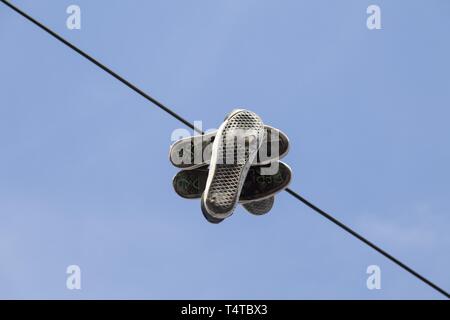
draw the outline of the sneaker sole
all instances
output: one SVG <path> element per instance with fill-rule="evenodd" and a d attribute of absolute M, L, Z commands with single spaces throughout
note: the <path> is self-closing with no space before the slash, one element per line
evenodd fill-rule
<path fill-rule="evenodd" d="M 249 169 L 256 157 L 264 137 L 264 126 L 262 121 L 255 113 L 245 110 L 234 110 L 226 119 L 217 132 L 212 148 L 212 153 L 209 172 L 205 190 L 202 196 L 202 209 L 205 214 L 217 219 L 224 219 L 230 216 L 233 212 L 239 199 L 241 191 Z M 235 142 L 240 140 L 240 144 Z"/>
<path fill-rule="evenodd" d="M 289 166 L 280 161 L 278 167 L 278 172 L 273 175 L 261 175 L 261 169 L 269 165 L 261 166 L 251 166 L 247 174 L 239 199 L 239 204 L 245 204 L 266 199 L 272 197 L 276 194 L 287 188 L 291 181 L 292 177 L 292 172 Z M 191 170 L 182 170 L 176 174 L 172 181 L 173 187 L 176 193 L 180 196 L 187 199 L 200 199 L 205 189 L 209 171 L 207 165 L 203 167 Z"/>
<path fill-rule="evenodd" d="M 217 131 L 213 131 L 204 135 L 199 135 L 178 140 L 171 145 L 169 153 L 169 160 L 175 167 L 183 169 L 195 169 L 210 163 L 211 156 L 211 152 L 207 152 L 204 154 L 207 148 L 211 149 L 213 143 L 216 137 Z M 262 165 L 284 158 L 289 150 L 289 140 L 286 134 L 279 130 L 270 126 L 264 125 L 264 136 L 262 146 L 266 147 L 267 152 L 258 153 L 255 163 L 252 165 Z M 278 156 L 275 152 L 271 152 L 272 135 L 274 135 L 275 139 L 274 143 L 278 142 Z M 196 158 L 195 152 L 199 153 Z M 183 153 L 187 151 L 187 155 Z M 200 160 L 196 163 L 196 159 Z"/>
<path fill-rule="evenodd" d="M 254 201 L 243 204 L 243 207 L 250 213 L 254 215 L 258 215 L 258 216 L 266 214 L 271 210 L 274 204 L 275 199 L 274 195 L 270 197 L 262 200 Z"/>

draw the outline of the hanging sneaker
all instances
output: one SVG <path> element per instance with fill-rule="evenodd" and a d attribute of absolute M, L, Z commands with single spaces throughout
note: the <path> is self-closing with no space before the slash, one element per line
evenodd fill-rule
<path fill-rule="evenodd" d="M 210 163 L 212 151 L 212 146 L 216 136 L 217 130 L 207 134 L 184 138 L 177 141 L 171 145 L 169 153 L 169 159 L 174 166 L 183 169 L 194 169 Z M 263 141 L 253 165 L 262 165 L 273 161 L 282 159 L 289 152 L 289 139 L 283 132 L 270 126 L 264 125 L 264 136 Z"/>
<path fill-rule="evenodd" d="M 261 175 L 261 169 L 270 165 L 260 166 L 251 166 L 249 170 L 239 198 L 239 203 L 243 204 L 268 198 L 285 189 L 290 184 L 292 173 L 288 165 L 280 161 L 278 164 L 278 171 L 272 175 Z M 199 168 L 191 170 L 181 170 L 174 177 L 172 182 L 175 192 L 180 196 L 187 199 L 199 199 L 206 188 L 206 183 L 209 171 L 207 165 Z"/>
<path fill-rule="evenodd" d="M 263 215 L 269 212 L 272 208 L 274 204 L 275 198 L 276 197 L 272 196 L 271 197 L 261 200 L 254 201 L 243 204 L 241 205 L 250 213 L 256 215 Z"/>
<path fill-rule="evenodd" d="M 251 165 L 256 158 L 258 150 L 263 141 L 264 133 L 264 126 L 262 121 L 259 116 L 252 112 L 247 110 L 238 109 L 233 111 L 225 120 L 218 130 L 212 148 L 212 153 L 207 181 L 201 201 L 201 206 L 203 214 L 207 217 L 217 220 L 222 220 L 230 216 L 233 212 L 237 204 L 249 169 Z"/>
<path fill-rule="evenodd" d="M 261 215 L 269 212 L 273 206 L 275 194 L 287 188 L 291 181 L 292 177 L 292 173 L 290 167 L 283 162 L 279 161 L 277 173 L 270 175 L 262 174 L 262 169 L 269 168 L 271 164 L 260 166 L 251 166 L 249 170 L 239 198 L 239 203 L 249 212 L 255 215 Z M 174 177 L 172 182 L 175 192 L 180 196 L 187 199 L 199 199 L 204 191 L 209 171 L 208 166 L 206 166 L 191 170 L 181 170 Z M 221 222 L 223 219 L 216 219 L 215 223 Z"/>

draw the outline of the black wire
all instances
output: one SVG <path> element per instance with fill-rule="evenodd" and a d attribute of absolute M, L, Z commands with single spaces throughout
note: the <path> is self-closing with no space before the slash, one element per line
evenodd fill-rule
<path fill-rule="evenodd" d="M 203 132 L 188 121 L 170 109 L 154 98 L 150 96 L 134 85 L 95 59 L 60 36 L 47 27 L 24 12 L 7 1 L 5 0 L 0 0 L 2 2 L 9 7 L 63 43 L 87 59 L 142 96 L 190 128 L 203 135 Z M 377 251 L 396 264 L 431 287 L 450 299 L 450 294 L 403 263 L 362 236 L 333 217 L 308 201 L 295 192 L 288 188 L 284 189 L 291 195 L 318 213 L 366 244 Z"/>
<path fill-rule="evenodd" d="M 441 293 L 450 299 L 450 295 L 444 290 L 412 269 L 388 253 L 362 236 L 358 233 L 338 220 L 316 206 L 289 188 L 284 189 L 294 197 L 299 200 L 312 209 L 341 228 L 343 229 L 381 254 L 395 263 L 399 266 L 419 279 Z"/>
<path fill-rule="evenodd" d="M 3 0 L 0 0 L 2 2 L 9 7 L 36 25 L 51 35 L 55 38 L 75 51 L 85 58 L 93 63 L 118 80 L 143 97 L 187 126 L 192 129 L 201 134 L 203 134 L 203 131 L 197 128 L 192 124 L 188 121 L 176 113 L 154 98 L 150 96 L 136 86 L 131 83 L 86 53 L 60 36 L 50 29 L 24 12 L 7 1 Z"/>

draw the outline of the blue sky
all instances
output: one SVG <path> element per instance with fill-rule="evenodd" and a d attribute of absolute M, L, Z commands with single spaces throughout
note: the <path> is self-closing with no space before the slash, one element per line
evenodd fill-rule
<path fill-rule="evenodd" d="M 443 287 L 450 290 L 450 232 L 450 170 L 449 125 L 450 79 L 449 2 L 444 0 L 424 1 L 268 1 L 246 0 L 212 1 L 158 1 L 16 0 L 12 2 L 190 120 L 202 120 L 205 128 L 218 127 L 226 114 L 235 107 L 245 107 L 260 114 L 265 123 L 282 129 L 291 139 L 291 152 L 285 159 L 295 174 L 291 187 Z M 284 192 L 277 197 L 274 209 L 267 216 L 253 217 L 239 207 L 231 218 L 217 226 L 204 221 L 199 202 L 180 199 L 172 190 L 171 180 L 177 171 L 167 159 L 171 131 L 184 126 L 0 3 L 0 298 L 79 298 L 296 299 L 433 299 L 441 296 L 368 247 L 324 219 Z M 366 7 L 378 3 L 382 13 L 382 30 L 369 31 L 366 26 Z M 66 7 L 77 3 L 82 9 L 82 30 L 66 29 Z M 78 264 L 82 271 L 82 290 L 66 289 L 66 266 Z M 382 290 L 366 289 L 366 267 L 375 264 L 382 268 Z"/>

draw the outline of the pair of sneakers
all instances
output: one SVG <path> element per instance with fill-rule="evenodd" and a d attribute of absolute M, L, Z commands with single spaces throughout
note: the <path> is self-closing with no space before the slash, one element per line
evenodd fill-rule
<path fill-rule="evenodd" d="M 286 155 L 289 149 L 289 142 L 286 135 L 273 127 L 265 126 L 259 116 L 248 110 L 238 109 L 230 113 L 217 131 L 203 135 L 185 138 L 174 143 L 170 149 L 170 161 L 177 167 L 183 169 L 173 178 L 173 186 L 177 194 L 184 198 L 194 199 L 201 198 L 201 206 L 203 214 L 209 222 L 218 223 L 230 216 L 233 212 L 238 202 L 242 204 L 246 210 L 253 214 L 259 215 L 267 213 L 272 208 L 274 201 L 274 195 L 287 187 L 291 180 L 291 171 L 289 167 L 279 160 Z"/>

